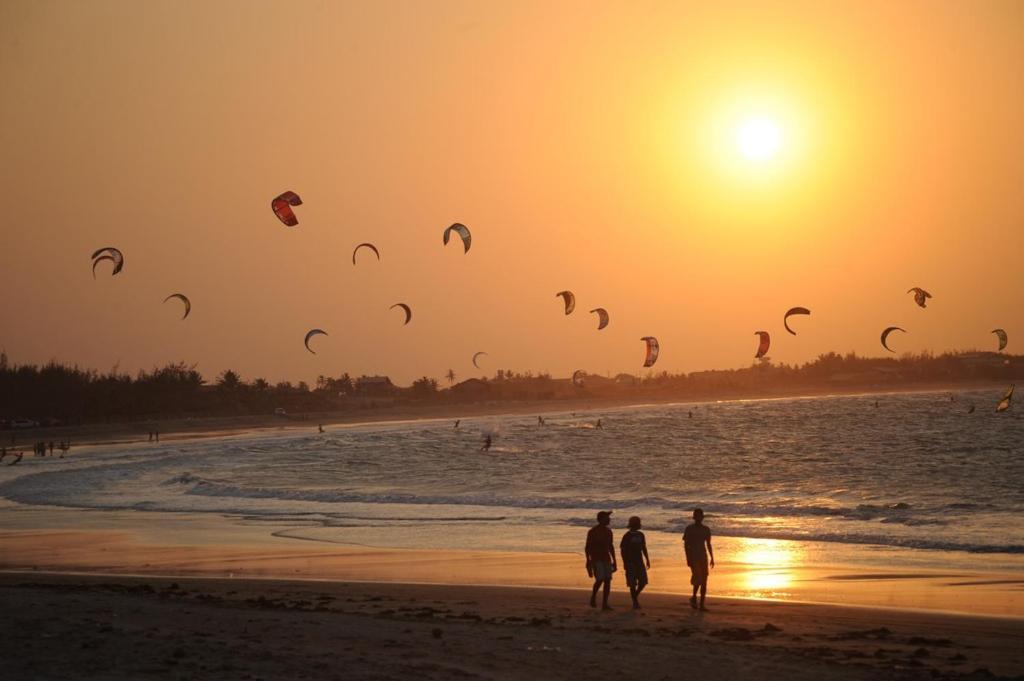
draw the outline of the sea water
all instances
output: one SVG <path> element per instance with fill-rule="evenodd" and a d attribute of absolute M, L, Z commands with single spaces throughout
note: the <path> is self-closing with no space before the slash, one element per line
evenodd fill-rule
<path fill-rule="evenodd" d="M 679 534 L 699 505 L 717 536 L 784 539 L 812 543 L 826 556 L 872 555 L 866 550 L 895 547 L 922 564 L 944 565 L 957 556 L 1017 570 L 1024 564 L 1024 418 L 1016 412 L 994 413 L 1001 390 L 848 396 L 639 406 L 546 414 L 541 426 L 536 415 L 464 418 L 456 429 L 452 419 L 328 428 L 324 434 L 291 430 L 217 439 L 91 448 L 88 453 L 63 459 L 28 457 L 16 467 L 0 466 L 0 496 L 19 503 L 77 508 L 217 514 L 265 526 L 270 535 L 366 546 L 529 551 L 577 551 L 597 510 L 613 510 L 617 528 L 631 515 L 642 515 L 645 530 Z M 494 446 L 483 452 L 484 436 L 491 435 Z"/>

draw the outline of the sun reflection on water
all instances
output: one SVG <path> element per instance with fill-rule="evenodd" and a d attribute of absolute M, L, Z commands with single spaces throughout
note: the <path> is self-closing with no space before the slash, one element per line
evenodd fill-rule
<path fill-rule="evenodd" d="M 731 559 L 738 567 L 741 573 L 740 585 L 752 596 L 765 597 L 777 597 L 785 594 L 786 590 L 790 588 L 795 578 L 793 568 L 803 563 L 805 550 L 796 542 L 783 540 L 742 538 L 738 549 Z"/>

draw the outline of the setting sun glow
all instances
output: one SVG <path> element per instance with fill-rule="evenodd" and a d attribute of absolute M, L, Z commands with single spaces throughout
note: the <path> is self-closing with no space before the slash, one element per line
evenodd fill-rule
<path fill-rule="evenodd" d="M 737 130 L 735 139 L 737 147 L 744 157 L 754 161 L 765 161 L 775 156 L 779 150 L 782 140 L 782 135 L 778 125 L 771 119 L 758 117 L 749 119 L 743 122 Z"/>

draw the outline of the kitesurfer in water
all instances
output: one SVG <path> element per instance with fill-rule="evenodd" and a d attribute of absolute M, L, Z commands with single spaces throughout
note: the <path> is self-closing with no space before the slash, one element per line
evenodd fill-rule
<path fill-rule="evenodd" d="M 325 432 L 323 427 L 322 424 L 318 424 L 318 431 L 321 435 L 322 434 Z"/>
<path fill-rule="evenodd" d="M 489 451 L 492 445 L 492 436 L 489 434 L 485 436 L 481 451 Z"/>
<path fill-rule="evenodd" d="M 599 418 L 596 423 L 595 427 L 597 428 L 595 429 L 603 429 L 602 420 L 603 419 Z"/>
<path fill-rule="evenodd" d="M 454 423 L 454 429 L 458 429 L 460 424 L 461 419 L 457 419 Z"/>

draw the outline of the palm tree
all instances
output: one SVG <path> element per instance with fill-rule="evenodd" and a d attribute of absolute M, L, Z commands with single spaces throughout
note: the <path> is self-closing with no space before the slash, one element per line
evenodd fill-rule
<path fill-rule="evenodd" d="M 448 381 L 450 386 L 454 383 L 456 376 L 455 372 L 451 369 L 449 369 L 445 376 Z"/>

